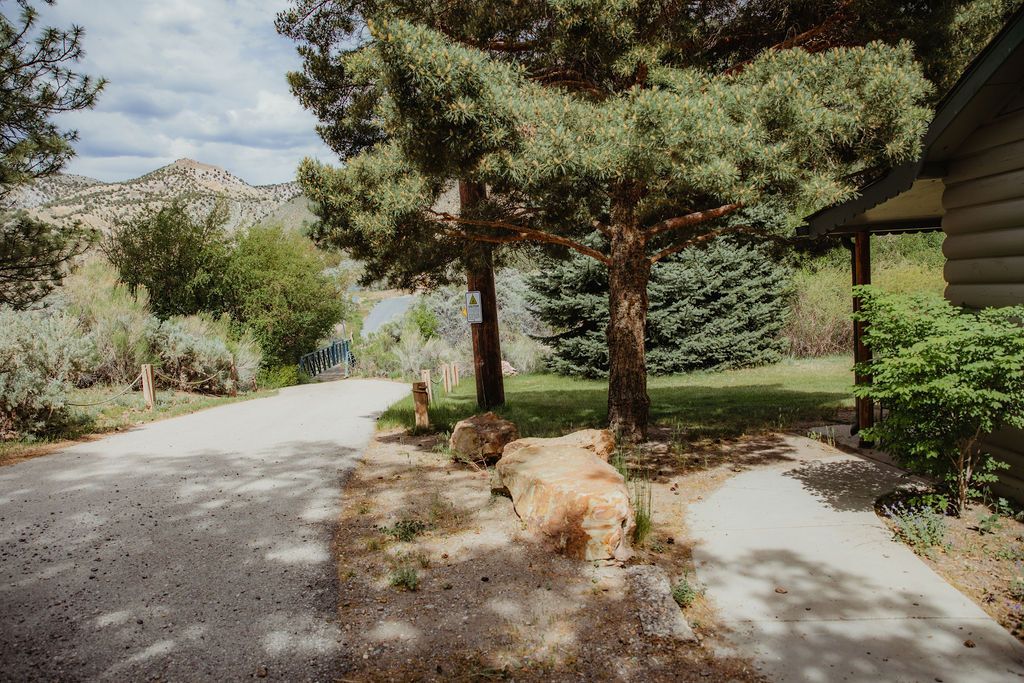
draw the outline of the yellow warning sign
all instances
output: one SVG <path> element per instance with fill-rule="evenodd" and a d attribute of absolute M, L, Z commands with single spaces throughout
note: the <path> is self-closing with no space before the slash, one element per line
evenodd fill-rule
<path fill-rule="evenodd" d="M 469 291 L 466 295 L 466 315 L 468 323 L 483 323 L 483 318 L 480 291 Z"/>

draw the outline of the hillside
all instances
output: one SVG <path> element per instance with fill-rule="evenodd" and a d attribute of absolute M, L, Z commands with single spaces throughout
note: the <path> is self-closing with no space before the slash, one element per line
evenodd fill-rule
<path fill-rule="evenodd" d="M 75 222 L 107 232 L 117 221 L 131 220 L 148 210 L 157 210 L 175 200 L 181 200 L 196 216 L 209 212 L 218 201 L 226 202 L 230 212 L 229 228 L 248 226 L 275 215 L 290 218 L 300 215 L 299 206 L 300 187 L 295 182 L 253 187 L 224 169 L 187 159 L 179 160 L 139 177 L 121 182 L 106 183 L 82 176 L 62 175 L 38 180 L 18 190 L 13 200 L 15 208 L 23 208 L 39 218 L 61 224 Z"/>

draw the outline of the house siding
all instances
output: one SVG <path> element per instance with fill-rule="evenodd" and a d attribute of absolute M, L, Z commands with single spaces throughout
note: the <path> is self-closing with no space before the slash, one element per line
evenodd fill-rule
<path fill-rule="evenodd" d="M 953 303 L 976 308 L 1024 304 L 1024 108 L 1005 113 L 974 132 L 959 148 L 955 157 L 948 165 L 943 196 L 944 216 L 941 224 L 946 236 L 944 241 L 946 296 Z M 988 438 L 984 446 L 994 456 L 1010 465 L 1010 469 L 1002 473 L 997 492 L 1024 501 L 1024 430 L 1006 429 Z"/>

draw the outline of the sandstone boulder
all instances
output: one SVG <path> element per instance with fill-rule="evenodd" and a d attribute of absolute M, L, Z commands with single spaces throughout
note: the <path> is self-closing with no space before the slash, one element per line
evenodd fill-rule
<path fill-rule="evenodd" d="M 506 445 L 502 455 L 508 454 L 516 450 L 530 446 L 552 446 L 559 445 L 574 446 L 588 450 L 604 461 L 608 461 L 615 449 L 615 438 L 610 430 L 587 429 L 571 433 L 560 437 L 548 438 L 531 437 L 519 439 Z"/>
<path fill-rule="evenodd" d="M 452 451 L 474 460 L 496 460 L 501 457 L 504 447 L 509 443 L 518 439 L 519 435 L 515 424 L 498 416 L 492 412 L 468 418 L 457 423 L 451 434 L 449 445 Z"/>
<path fill-rule="evenodd" d="M 571 557 L 583 560 L 625 560 L 631 555 L 630 542 L 636 524 L 629 494 L 623 478 L 613 467 L 589 450 L 573 445 L 544 444 L 524 446 L 505 453 L 495 468 L 499 484 L 508 490 L 517 513 L 531 529 L 544 535 L 560 551 Z"/>

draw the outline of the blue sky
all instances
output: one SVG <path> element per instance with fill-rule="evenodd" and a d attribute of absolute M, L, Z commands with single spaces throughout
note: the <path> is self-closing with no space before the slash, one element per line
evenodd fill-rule
<path fill-rule="evenodd" d="M 273 31 L 274 15 L 288 4 L 286 0 L 59 0 L 54 8 L 41 5 L 41 23 L 61 27 L 77 24 L 85 27 L 85 57 L 79 70 L 104 77 L 110 81 L 94 110 L 63 115 L 60 125 L 79 130 L 78 154 L 65 171 L 111 181 L 133 178 L 184 156 L 221 167 L 255 185 L 292 180 L 297 163 L 307 155 L 330 161 L 335 158 L 314 133 L 315 118 L 300 107 L 288 88 L 284 74 L 300 65 L 292 42 Z M 14 3 L 4 3 L 6 12 Z"/>

